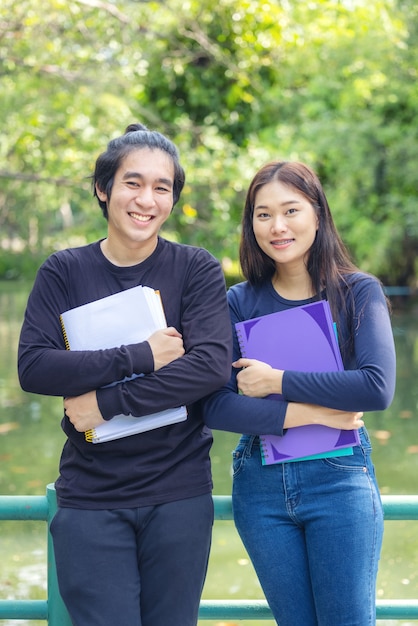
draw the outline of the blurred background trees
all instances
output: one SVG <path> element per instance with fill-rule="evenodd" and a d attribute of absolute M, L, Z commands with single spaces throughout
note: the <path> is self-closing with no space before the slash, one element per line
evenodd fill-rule
<path fill-rule="evenodd" d="M 185 191 L 166 227 L 165 235 L 183 242 L 205 246 L 223 262 L 226 271 L 236 275 L 240 217 L 246 188 L 255 171 L 268 160 L 280 158 L 306 161 L 319 173 L 341 234 L 361 268 L 376 274 L 387 284 L 416 286 L 418 238 L 417 184 L 418 148 L 418 7 L 413 0 L 167 0 L 163 2 L 124 0 L 3 0 L 0 9 L 0 278 L 30 277 L 44 257 L 55 249 L 84 243 L 105 235 L 106 226 L 96 203 L 92 198 L 89 178 L 97 156 L 111 137 L 119 135 L 130 122 L 139 121 L 170 136 L 179 147 L 187 176 Z"/>

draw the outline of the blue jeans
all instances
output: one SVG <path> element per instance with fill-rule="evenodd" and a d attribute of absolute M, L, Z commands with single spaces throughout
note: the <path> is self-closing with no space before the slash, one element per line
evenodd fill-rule
<path fill-rule="evenodd" d="M 236 527 L 252 561 L 267 600 L 276 620 L 280 626 L 371 626 L 375 624 L 375 607 L 376 579 L 383 534 L 383 511 L 371 458 L 371 444 L 365 428 L 360 431 L 361 445 L 356 447 L 352 456 L 262 466 L 258 437 L 243 436 L 233 454 L 233 508 Z"/>
<path fill-rule="evenodd" d="M 199 496 L 156 506 L 141 507 L 136 509 L 88 510 L 59 508 L 51 524 L 60 591 L 74 626 L 196 626 L 200 599 L 207 568 L 214 514 L 211 494 Z"/>

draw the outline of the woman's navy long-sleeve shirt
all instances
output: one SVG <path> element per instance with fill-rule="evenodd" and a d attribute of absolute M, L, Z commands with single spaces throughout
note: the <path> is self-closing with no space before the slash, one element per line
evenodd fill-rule
<path fill-rule="evenodd" d="M 354 334 L 353 348 L 347 355 L 343 353 L 344 371 L 325 373 L 285 371 L 282 383 L 283 400 L 246 397 L 238 394 L 236 379 L 238 371 L 233 368 L 229 383 L 204 400 L 204 420 L 211 428 L 253 435 L 271 434 L 282 435 L 288 402 L 308 403 L 348 411 L 376 411 L 386 409 L 392 401 L 395 389 L 396 367 L 395 350 L 389 312 L 384 294 L 379 281 L 372 276 L 360 272 L 345 277 L 351 287 L 354 300 L 354 317 L 352 326 Z M 247 282 L 236 284 L 228 292 L 228 296 L 234 341 L 233 348 L 233 360 L 240 358 L 240 349 L 234 326 L 236 322 L 307 304 L 314 300 L 292 301 L 282 298 L 273 288 L 270 281 L 254 287 Z M 348 343 L 350 326 L 341 311 L 339 322 L 339 339 L 341 346 Z M 351 303 L 348 303 L 348 310 L 352 309 Z"/>

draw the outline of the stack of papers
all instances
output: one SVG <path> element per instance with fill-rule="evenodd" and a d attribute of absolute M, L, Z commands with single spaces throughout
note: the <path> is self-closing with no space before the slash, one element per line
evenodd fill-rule
<path fill-rule="evenodd" d="M 167 326 L 159 292 L 149 287 L 139 285 L 135 287 L 63 312 L 60 317 L 66 348 L 70 350 L 97 350 L 138 343 L 146 340 L 154 332 Z M 186 406 L 181 406 L 145 416 L 139 417 L 121 415 L 115 416 L 105 423 L 85 433 L 86 440 L 93 443 L 100 443 L 139 433 L 186 420 L 187 416 Z M 117 384 L 124 381 L 116 381 L 112 384 Z"/>

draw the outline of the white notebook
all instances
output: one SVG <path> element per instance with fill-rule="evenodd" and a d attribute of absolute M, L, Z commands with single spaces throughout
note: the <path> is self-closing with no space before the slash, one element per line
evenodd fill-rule
<path fill-rule="evenodd" d="M 159 292 L 151 288 L 140 285 L 69 310 L 59 315 L 67 350 L 96 350 L 110 348 L 142 342 L 154 332 L 167 326 Z M 187 416 L 186 406 L 181 406 L 145 416 L 139 417 L 120 415 L 114 417 L 105 423 L 85 433 L 86 440 L 93 443 L 100 443 L 139 433 L 186 420 Z M 123 381 L 115 381 L 116 384 Z"/>

